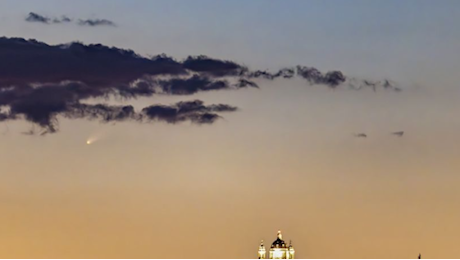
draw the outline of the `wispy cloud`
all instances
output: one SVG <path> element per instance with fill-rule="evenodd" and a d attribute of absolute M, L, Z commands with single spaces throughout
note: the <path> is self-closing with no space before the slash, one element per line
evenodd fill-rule
<path fill-rule="evenodd" d="M 93 19 L 81 20 L 81 18 L 78 22 L 79 25 L 84 26 L 89 26 L 93 27 L 98 26 L 111 26 L 115 27 L 116 25 L 114 22 L 106 19 Z"/>
<path fill-rule="evenodd" d="M 38 14 L 33 12 L 30 12 L 26 18 L 25 20 L 29 22 L 33 22 L 46 23 L 46 24 L 50 22 L 51 20 L 51 18 L 41 15 Z"/>
<path fill-rule="evenodd" d="M 44 15 L 39 14 L 34 12 L 30 12 L 25 19 L 25 21 L 46 24 L 52 24 L 69 23 L 74 22 L 74 19 L 68 17 L 64 15 L 60 17 L 51 17 Z M 116 25 L 113 21 L 106 19 L 99 19 L 95 18 L 97 19 L 77 19 L 77 24 L 81 26 L 88 26 L 92 27 L 101 26 L 110 26 L 115 27 Z"/>
<path fill-rule="evenodd" d="M 26 18 L 25 20 L 28 22 L 35 22 L 47 24 L 58 23 L 67 23 L 72 22 L 72 19 L 66 16 L 62 16 L 59 18 L 52 18 L 42 15 L 32 12 L 30 12 Z"/>
<path fill-rule="evenodd" d="M 404 135 L 404 131 L 399 131 L 391 133 L 393 135 L 398 137 L 402 137 Z"/>

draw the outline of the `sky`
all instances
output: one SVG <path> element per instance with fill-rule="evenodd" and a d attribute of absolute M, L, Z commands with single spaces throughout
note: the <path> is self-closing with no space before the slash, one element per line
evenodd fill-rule
<path fill-rule="evenodd" d="M 228 87 L 212 91 L 202 90 L 184 95 L 163 90 L 161 94 L 114 97 L 80 97 L 71 105 L 102 104 L 130 106 L 151 116 L 145 108 L 155 105 L 171 106 L 181 101 L 203 100 L 206 112 L 219 117 L 203 124 L 200 113 L 174 123 L 159 117 L 148 120 L 102 120 L 59 114 L 51 119 L 58 126 L 51 132 L 48 124 L 28 119 L 21 102 L 37 101 L 38 94 L 5 105 L 0 94 L 0 112 L 10 109 L 18 113 L 18 118 L 0 121 L 0 258 L 255 258 L 261 239 L 268 247 L 280 229 L 286 241 L 292 240 L 298 258 L 416 258 L 420 252 L 424 258 L 459 258 L 460 222 L 460 184 L 459 142 L 460 118 L 454 113 L 459 110 L 460 29 L 460 1 L 393 0 L 303 1 L 221 1 L 150 1 L 94 0 L 90 1 L 0 0 L 0 37 L 34 39 L 49 45 L 64 44 L 77 41 L 83 44 L 101 44 L 134 51 L 145 58 L 164 53 L 180 61 L 177 68 L 198 73 L 182 62 L 190 55 L 204 55 L 248 67 L 250 71 L 267 70 L 274 72 L 282 68 L 299 65 L 314 67 L 323 72 L 339 70 L 348 80 L 338 85 L 315 82 L 301 76 L 271 80 L 245 75 L 259 87 Z M 44 65 L 31 71 L 17 51 L 8 61 L 0 59 L 0 93 L 37 83 L 52 83 L 50 95 L 58 96 L 57 88 L 68 88 L 67 83 L 44 82 L 52 77 L 87 80 L 90 89 L 98 89 L 91 80 L 97 76 L 117 91 L 121 91 L 117 84 L 137 73 L 133 65 L 122 71 L 104 69 L 97 58 L 85 73 L 66 69 L 66 56 L 58 56 L 64 67 L 46 63 L 49 56 L 36 56 Z M 389 80 L 400 90 L 363 88 L 359 90 L 346 87 L 349 78 L 361 85 L 367 80 L 380 81 Z M 30 12 L 51 18 L 66 16 L 73 20 L 68 23 L 45 23 L 25 21 Z M 111 20 L 115 25 L 88 26 L 79 24 L 79 20 Z M 239 109 L 216 112 L 211 104 L 225 104 Z M 7 86 L 10 72 L 23 76 Z M 148 83 L 171 86 L 154 78 L 145 79 Z M 220 80 L 218 75 L 206 74 L 212 82 Z M 230 83 L 238 79 L 228 74 Z M 404 131 L 401 137 L 390 133 Z M 363 132 L 367 137 L 356 137 Z"/>

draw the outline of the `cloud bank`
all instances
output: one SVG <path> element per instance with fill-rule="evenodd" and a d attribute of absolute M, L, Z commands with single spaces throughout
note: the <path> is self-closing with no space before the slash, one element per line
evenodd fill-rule
<path fill-rule="evenodd" d="M 348 78 L 340 71 L 321 72 L 313 67 L 298 66 L 290 68 L 284 68 L 274 73 L 266 71 L 252 70 L 233 61 L 216 59 L 205 56 L 190 56 L 181 62 L 163 54 L 148 58 L 139 55 L 132 51 L 98 44 L 87 45 L 77 42 L 58 45 L 50 45 L 34 40 L 0 37 L 0 121 L 13 120 L 26 120 L 41 126 L 47 134 L 58 131 L 57 117 L 98 119 L 104 122 L 119 121 L 129 121 L 148 122 L 161 121 L 169 123 L 177 123 L 187 121 L 198 124 L 210 124 L 221 118 L 220 113 L 233 112 L 238 108 L 225 104 L 214 104 L 206 105 L 200 100 L 186 101 L 171 105 L 154 104 L 137 111 L 131 106 L 112 106 L 104 104 L 86 105 L 85 100 L 92 98 L 114 98 L 133 99 L 139 97 L 150 97 L 156 95 L 174 95 L 189 96 L 199 92 L 233 90 L 244 88 L 258 88 L 257 80 L 289 79 L 296 76 L 306 80 L 309 85 L 322 85 L 331 88 L 346 86 L 356 89 L 365 88 L 399 90 L 393 83 L 387 80 L 380 82 Z M 51 17 L 33 16 L 35 20 L 47 23 L 52 22 Z"/>

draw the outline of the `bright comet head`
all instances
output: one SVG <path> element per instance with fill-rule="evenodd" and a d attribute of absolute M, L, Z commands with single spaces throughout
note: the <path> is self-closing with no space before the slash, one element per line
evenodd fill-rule
<path fill-rule="evenodd" d="M 98 142 L 98 138 L 92 137 L 90 138 L 88 138 L 86 142 L 87 145 L 90 145 L 96 142 L 97 140 Z"/>

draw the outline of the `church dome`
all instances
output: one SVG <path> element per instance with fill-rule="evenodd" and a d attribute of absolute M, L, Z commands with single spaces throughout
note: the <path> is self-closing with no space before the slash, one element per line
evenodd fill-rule
<path fill-rule="evenodd" d="M 281 231 L 278 231 L 277 239 L 272 243 L 271 248 L 287 248 L 286 244 L 284 240 L 282 240 L 282 236 Z"/>

